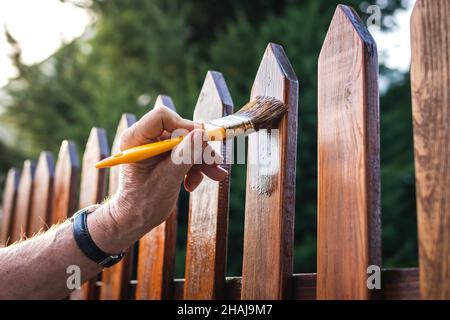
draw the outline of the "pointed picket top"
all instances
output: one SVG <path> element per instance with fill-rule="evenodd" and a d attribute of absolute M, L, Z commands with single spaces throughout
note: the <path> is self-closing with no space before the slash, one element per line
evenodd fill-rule
<path fill-rule="evenodd" d="M 100 300 L 111 300 L 128 299 L 128 296 L 130 287 L 129 282 L 131 278 L 132 256 L 133 246 L 132 248 L 127 249 L 124 256 L 120 262 L 112 267 L 103 270 L 102 277 L 102 285 L 100 291 Z M 135 114 L 125 113 L 122 115 L 118 125 L 111 149 L 111 155 L 120 152 L 120 140 L 122 133 L 136 122 L 136 118 Z M 110 167 L 109 178 L 109 187 L 108 194 L 111 196 L 117 191 L 119 183 L 120 166 Z"/>
<path fill-rule="evenodd" d="M 336 10 L 321 51 L 318 63 L 318 214 L 317 299 L 370 299 L 377 291 L 370 291 L 366 285 L 368 265 L 381 265 L 381 238 L 379 160 L 379 108 L 378 85 L 378 65 L 376 45 L 366 28 L 352 8 L 340 4 Z"/>
<path fill-rule="evenodd" d="M 257 96 L 265 96 L 274 97 L 284 101 L 286 92 L 284 91 L 285 87 L 285 83 L 278 80 L 285 79 L 290 83 L 298 83 L 297 77 L 286 55 L 282 46 L 274 43 L 269 43 L 266 49 L 258 70 L 253 84 L 251 97 L 254 98 Z"/>
<path fill-rule="evenodd" d="M 220 72 L 212 71 L 208 71 L 198 98 L 194 111 L 194 121 L 209 121 L 232 113 L 233 102 L 223 76 Z"/>
<path fill-rule="evenodd" d="M 80 171 L 78 156 L 75 143 L 71 141 L 64 140 L 61 145 L 55 169 L 54 184 L 54 194 L 52 208 L 52 214 L 51 223 L 53 224 L 62 221 L 73 214 L 77 209 L 77 196 L 79 172 Z"/>
<path fill-rule="evenodd" d="M 23 165 L 17 196 L 17 201 L 15 217 L 13 227 L 11 234 L 11 241 L 14 242 L 24 237 L 31 236 L 28 232 L 28 228 L 30 220 L 31 205 L 33 196 L 34 184 L 35 165 L 34 161 L 29 160 L 25 160 Z"/>
<path fill-rule="evenodd" d="M 226 268 L 226 255 L 228 223 L 229 193 L 229 177 L 221 182 L 214 181 L 205 176 L 202 183 L 190 195 L 187 250 L 186 257 L 184 293 L 184 299 L 216 299 L 224 297 L 224 284 Z M 204 122 L 227 116 L 233 112 L 233 103 L 227 86 L 221 73 L 214 71 L 208 71 L 194 111 L 194 122 Z M 214 141 L 209 143 L 212 148 L 226 159 L 230 159 L 232 146 L 231 142 Z M 222 167 L 230 171 L 230 164 L 224 164 Z"/>
<path fill-rule="evenodd" d="M 178 223 L 177 208 L 174 208 L 168 219 L 152 230 L 139 240 L 136 297 L 137 300 L 155 300 L 168 299 L 172 298 L 172 288 L 175 257 L 176 235 Z M 168 95 L 158 95 L 153 108 L 164 106 L 176 112 L 173 101 Z"/>
<path fill-rule="evenodd" d="M 158 95 L 156 100 L 155 101 L 154 107 L 157 107 L 164 106 L 174 111 L 175 111 L 175 107 L 173 102 L 170 96 L 159 94 L 161 95 Z"/>
<path fill-rule="evenodd" d="M 19 184 L 20 178 L 20 170 L 16 168 L 10 168 L 7 175 L 3 196 L 3 215 L 1 229 L 1 234 L 0 245 L 7 245 L 11 243 L 11 232 L 13 225 L 15 217 L 16 208 L 17 200 L 17 192 Z"/>
<path fill-rule="evenodd" d="M 80 192 L 79 207 L 81 208 L 101 202 L 104 198 L 106 194 L 106 177 L 107 169 L 99 169 L 95 168 L 95 164 L 99 161 L 109 156 L 109 147 L 105 129 L 93 127 L 91 131 L 88 139 L 83 157 Z"/>
<path fill-rule="evenodd" d="M 271 42 L 266 49 L 254 81 L 251 94 L 251 99 L 260 96 L 274 97 L 284 102 L 288 108 L 287 112 L 280 122 L 276 130 L 262 130 L 248 136 L 247 188 L 246 197 L 242 286 L 241 299 L 280 299 L 289 297 L 292 272 L 293 226 L 295 207 L 295 179 L 298 95 L 298 81 L 294 71 L 282 47 Z"/>
<path fill-rule="evenodd" d="M 30 226 L 29 230 L 31 234 L 33 234 L 48 227 L 51 223 L 51 207 L 53 198 L 53 188 L 55 169 L 54 159 L 51 153 L 47 151 L 41 151 L 38 162 L 36 167 L 33 197 L 31 208 Z"/>
<path fill-rule="evenodd" d="M 364 47 L 369 56 L 377 55 L 377 49 L 375 41 L 354 9 L 345 5 L 338 5 L 336 9 L 319 56 L 319 62 L 325 59 L 329 56 L 335 56 L 336 52 L 345 48 L 350 48 L 354 46 L 356 40 L 359 45 Z"/>

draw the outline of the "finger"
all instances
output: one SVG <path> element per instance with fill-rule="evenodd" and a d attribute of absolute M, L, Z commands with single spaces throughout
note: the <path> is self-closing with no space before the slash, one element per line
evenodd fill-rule
<path fill-rule="evenodd" d="M 191 170 L 195 169 L 200 171 L 211 179 L 217 181 L 223 181 L 228 175 L 228 171 L 218 165 L 209 165 L 203 164 L 201 165 L 194 165 L 194 166 Z"/>
<path fill-rule="evenodd" d="M 208 143 L 204 149 L 203 153 L 203 157 L 202 159 L 203 163 L 210 165 L 220 164 L 224 164 L 224 159 L 220 153 L 215 151 L 212 146 Z"/>
<path fill-rule="evenodd" d="M 186 190 L 186 191 L 191 192 L 195 190 L 202 181 L 204 176 L 200 170 L 196 168 L 192 168 L 186 175 L 184 181 L 184 186 Z"/>
<path fill-rule="evenodd" d="M 192 167 L 195 164 L 201 164 L 203 152 L 203 150 L 207 145 L 207 141 L 204 141 L 204 130 L 196 129 L 191 132 L 183 139 L 181 143 L 174 148 L 171 153 L 169 158 L 165 160 L 165 170 L 177 179 L 182 179 Z"/>
<path fill-rule="evenodd" d="M 183 129 L 187 132 L 193 130 L 196 125 L 194 122 L 183 118 L 173 111 L 163 106 L 155 108 L 146 114 L 138 121 L 125 131 L 121 138 L 121 150 L 144 144 L 154 141 L 157 138 L 165 131 L 172 132 L 178 129 Z"/>

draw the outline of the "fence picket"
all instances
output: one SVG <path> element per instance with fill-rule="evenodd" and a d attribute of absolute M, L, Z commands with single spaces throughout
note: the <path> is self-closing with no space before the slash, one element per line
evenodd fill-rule
<path fill-rule="evenodd" d="M 295 205 L 295 174 L 297 134 L 298 84 L 297 78 L 282 47 L 272 43 L 267 47 L 255 79 L 251 94 L 251 98 L 258 96 L 269 96 L 277 98 L 284 102 L 288 107 L 288 111 L 279 124 L 278 131 L 266 130 L 251 134 L 248 139 L 248 153 L 243 262 L 242 289 L 241 295 L 242 299 L 281 299 L 289 296 L 292 272 L 293 236 Z"/>
<path fill-rule="evenodd" d="M 450 299 L 450 118 L 450 97 L 449 93 L 450 83 L 450 44 L 449 40 L 450 28 L 450 2 L 445 0 L 417 0 L 411 19 L 412 51 L 411 82 L 412 87 L 416 186 L 416 196 L 418 223 L 419 247 L 419 272 L 421 296 L 425 299 Z"/>
<path fill-rule="evenodd" d="M 73 141 L 64 140 L 61 145 L 55 169 L 54 186 L 54 194 L 52 206 L 51 220 L 51 224 L 56 224 L 71 216 L 76 211 L 77 205 L 76 197 L 77 198 L 79 171 L 79 162 L 75 144 Z"/>
<path fill-rule="evenodd" d="M 129 247 L 125 252 L 124 256 L 121 261 L 112 267 L 104 269 L 102 273 L 102 284 L 100 292 L 100 299 L 105 300 L 111 300 L 128 299 L 129 296 L 133 257 L 133 247 Z M 120 150 L 120 137 L 122 133 L 134 123 L 136 122 L 136 117 L 132 114 L 123 114 L 119 122 L 111 150 L 111 154 L 117 154 Z M 112 196 L 117 191 L 119 184 L 119 180 L 120 166 L 110 168 L 109 176 L 109 195 Z"/>
<path fill-rule="evenodd" d="M 88 139 L 83 157 L 81 176 L 80 192 L 79 197 L 79 208 L 83 208 L 95 204 L 100 203 L 104 198 L 106 194 L 106 181 L 107 169 L 99 169 L 95 168 L 95 164 L 99 161 L 109 156 L 109 147 L 105 130 L 101 128 L 94 127 L 91 131 Z M 99 287 L 97 285 L 97 278 L 94 278 L 83 284 L 81 290 L 74 291 L 71 295 L 71 299 L 98 299 L 100 291 Z"/>
<path fill-rule="evenodd" d="M 372 265 L 381 266 L 380 193 L 379 166 L 379 109 L 378 86 L 378 65 L 376 44 L 354 10 L 348 6 L 339 5 L 336 10 L 320 54 L 318 72 L 318 226 L 317 299 L 369 299 L 371 294 L 367 286 L 367 266 Z"/>
<path fill-rule="evenodd" d="M 14 242 L 20 240 L 21 238 L 30 236 L 28 229 L 30 218 L 31 207 L 33 196 L 34 183 L 35 165 L 33 161 L 29 160 L 25 160 L 23 166 L 18 189 L 17 194 L 17 202 L 14 222 L 13 227 L 11 231 L 11 241 Z"/>
<path fill-rule="evenodd" d="M 3 196 L 3 205 L 2 210 L 3 214 L 2 218 L 1 233 L 0 245 L 5 245 L 11 244 L 11 232 L 14 222 L 17 203 L 17 192 L 19 184 L 20 176 L 20 170 L 15 168 L 10 168 L 7 175 Z"/>
<path fill-rule="evenodd" d="M 142 300 L 146 299 L 151 300 L 169 299 L 172 298 L 172 285 L 175 259 L 176 241 L 176 236 L 178 220 L 178 209 L 176 206 L 167 220 L 152 230 L 139 240 L 139 247 L 137 277 L 136 299 Z M 164 106 L 176 112 L 172 99 L 168 96 L 160 95 L 156 99 L 154 107 Z"/>
<path fill-rule="evenodd" d="M 33 234 L 41 230 L 45 230 L 51 223 L 51 207 L 53 196 L 54 168 L 54 162 L 52 154 L 46 151 L 41 151 L 38 162 L 36 167 L 33 197 L 31 208 L 31 214 L 29 230 L 30 234 Z"/>
<path fill-rule="evenodd" d="M 212 299 L 223 298 L 225 293 L 226 254 L 227 250 L 228 214 L 229 204 L 229 177 L 221 182 L 214 181 L 205 176 L 201 184 L 190 195 L 187 249 L 186 254 L 184 299 Z M 216 119 L 231 114 L 233 110 L 233 103 L 225 81 L 221 73 L 210 70 L 207 74 L 194 111 L 194 121 L 204 122 Z M 231 140 L 227 143 L 219 141 L 209 142 L 215 152 L 220 153 L 227 162 L 223 167 L 229 171 L 231 167 L 228 163 L 231 153 Z"/>

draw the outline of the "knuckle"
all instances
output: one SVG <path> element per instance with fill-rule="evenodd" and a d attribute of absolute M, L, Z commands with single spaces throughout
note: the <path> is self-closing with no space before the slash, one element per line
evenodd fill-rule
<path fill-rule="evenodd" d="M 122 132 L 119 138 L 119 147 L 122 151 L 126 149 L 130 148 L 133 141 L 134 134 L 135 130 L 135 129 L 133 126 L 129 128 Z"/>
<path fill-rule="evenodd" d="M 163 106 L 156 106 L 152 111 L 152 112 L 154 115 L 162 117 L 162 116 L 166 115 L 168 111 L 167 107 Z"/>

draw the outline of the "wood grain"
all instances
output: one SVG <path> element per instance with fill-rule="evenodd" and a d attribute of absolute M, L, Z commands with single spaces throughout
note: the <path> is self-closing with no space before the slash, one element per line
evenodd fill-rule
<path fill-rule="evenodd" d="M 169 299 L 173 297 L 172 286 L 175 259 L 176 243 L 176 238 L 178 222 L 178 208 L 175 207 L 167 220 L 152 230 L 139 240 L 139 249 L 137 275 L 136 300 L 154 300 Z M 175 107 L 171 98 L 164 95 L 159 95 L 156 100 L 154 107 L 164 106 L 176 112 Z"/>
<path fill-rule="evenodd" d="M 95 164 L 99 161 L 109 156 L 109 147 L 105 129 L 93 127 L 91 131 L 87 142 L 83 157 L 81 176 L 81 182 L 79 198 L 79 209 L 102 202 L 106 195 L 106 181 L 107 169 L 99 169 L 95 168 Z M 97 287 L 97 277 L 83 284 L 81 290 L 74 291 L 71 295 L 71 299 L 86 299 L 91 300 L 99 298 L 100 290 L 98 285 Z"/>
<path fill-rule="evenodd" d="M 126 249 L 124 256 L 120 262 L 109 268 L 104 269 L 102 273 L 102 284 L 100 292 L 100 299 L 105 300 L 113 300 L 128 299 L 129 296 L 133 257 L 133 247 Z M 111 154 L 117 154 L 120 150 L 120 138 L 122 133 L 134 123 L 136 122 L 136 117 L 132 114 L 123 114 L 119 122 L 111 150 Z M 109 179 L 109 195 L 111 196 L 118 190 L 119 182 L 120 166 L 117 166 L 110 168 Z"/>
<path fill-rule="evenodd" d="M 51 223 L 51 209 L 53 198 L 54 166 L 54 162 L 52 154 L 46 151 L 42 151 L 40 154 L 36 169 L 33 196 L 31 207 L 31 215 L 30 219 L 29 232 L 31 235 L 42 230 L 46 230 Z"/>
<path fill-rule="evenodd" d="M 184 299 L 220 299 L 225 295 L 224 288 L 226 266 L 229 196 L 229 177 L 219 183 L 205 176 L 202 182 L 190 195 L 187 248 L 186 253 Z M 233 103 L 225 81 L 221 73 L 213 71 L 208 71 L 194 111 L 193 120 L 197 122 L 205 122 L 226 116 L 233 113 Z M 222 167 L 230 172 L 229 160 L 231 156 L 232 141 L 225 142 L 219 141 L 210 142 L 211 147 L 227 161 Z"/>
<path fill-rule="evenodd" d="M 51 224 L 54 224 L 63 221 L 72 215 L 77 209 L 77 197 L 79 173 L 79 161 L 75 143 L 71 141 L 66 140 L 62 142 L 58 157 L 56 164 L 54 182 L 54 194 L 52 206 Z"/>
<path fill-rule="evenodd" d="M 375 42 L 353 9 L 339 4 L 336 10 L 320 54 L 318 72 L 318 226 L 317 299 L 368 299 L 375 290 L 369 291 L 366 283 L 368 275 L 366 272 L 369 265 L 381 265 L 380 181 L 379 176 L 379 112 L 377 51 Z"/>
<path fill-rule="evenodd" d="M 2 217 L 0 245 L 5 245 L 11 244 L 11 232 L 13 225 L 15 217 L 16 208 L 17 200 L 17 192 L 19 184 L 20 178 L 20 170 L 15 168 L 11 168 L 8 172 L 4 189 L 3 198 L 2 213 Z"/>
<path fill-rule="evenodd" d="M 418 217 L 420 283 L 422 298 L 427 299 L 450 299 L 450 91 L 450 2 L 446 0 L 418 0 L 413 11 L 411 22 L 411 35 L 412 56 L 411 77 L 413 108 L 416 190 L 417 213 Z"/>
<path fill-rule="evenodd" d="M 17 193 L 17 200 L 15 216 L 13 227 L 11 231 L 11 241 L 15 242 L 23 238 L 30 236 L 30 233 L 28 232 L 28 228 L 30 220 L 31 206 L 33 199 L 34 181 L 35 167 L 35 163 L 30 160 L 25 160 L 22 170 L 19 186 Z"/>
<path fill-rule="evenodd" d="M 288 110 L 279 124 L 278 130 L 262 130 L 249 136 L 248 141 L 247 184 L 246 195 L 244 241 L 243 256 L 242 299 L 281 299 L 290 295 L 292 272 L 293 236 L 295 209 L 295 190 L 298 96 L 298 80 L 282 47 L 271 43 L 267 47 L 255 79 L 250 97 L 267 96 L 278 98 L 288 106 Z"/>
<path fill-rule="evenodd" d="M 417 268 L 406 268 L 402 269 L 382 269 L 382 287 L 378 298 L 385 300 L 416 300 L 420 298 L 419 287 L 419 273 Z M 309 274 L 294 274 L 292 278 L 292 295 L 288 299 L 297 300 L 316 300 L 316 280 L 317 276 L 314 272 Z M 242 277 L 227 277 L 225 284 L 225 299 L 230 300 L 239 300 L 241 296 L 242 281 Z M 183 299 L 184 279 L 175 279 L 173 284 L 174 286 L 174 299 Z"/>

